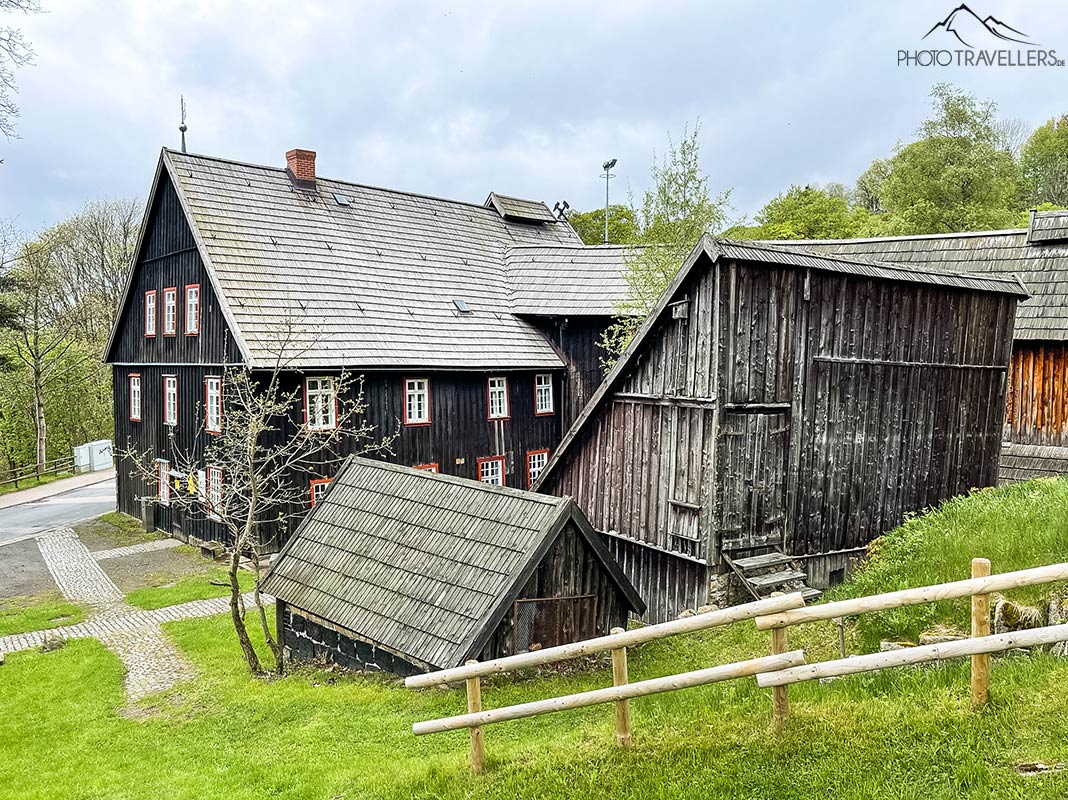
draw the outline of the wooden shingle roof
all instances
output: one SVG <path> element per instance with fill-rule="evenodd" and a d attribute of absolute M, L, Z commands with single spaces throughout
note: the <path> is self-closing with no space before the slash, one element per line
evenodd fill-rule
<path fill-rule="evenodd" d="M 557 219 L 543 202 L 507 196 L 491 191 L 484 205 L 497 211 L 502 218 L 531 222 L 543 222 L 556 223 Z"/>
<path fill-rule="evenodd" d="M 644 605 L 572 500 L 535 494 L 356 457 L 350 459 L 278 556 L 264 580 L 264 589 L 286 603 L 325 619 L 417 665 L 433 668 L 452 667 L 478 653 L 561 530 L 572 520 L 639 614 Z"/>
<path fill-rule="evenodd" d="M 624 274 L 627 248 L 619 245 L 593 245 L 547 245 L 511 247 L 506 253 L 505 261 L 509 284 L 512 288 L 512 310 L 514 314 L 571 316 L 580 315 L 615 315 L 617 302 L 626 296 L 627 286 Z"/>
<path fill-rule="evenodd" d="M 161 165 L 169 171 L 235 335 L 252 367 L 273 363 L 283 340 L 292 367 L 503 369 L 560 367 L 562 361 L 536 328 L 511 314 L 503 266 L 505 249 L 518 245 L 575 243 L 579 239 L 569 225 L 554 221 L 537 224 L 510 221 L 493 208 L 321 178 L 311 191 L 295 187 L 286 170 L 164 150 Z M 471 312 L 459 314 L 453 300 L 464 300 Z"/>
<path fill-rule="evenodd" d="M 1016 308 L 1015 339 L 1068 340 L 1068 211 L 1056 212 L 1035 212 L 1029 229 L 934 235 L 872 238 L 864 239 L 776 241 L 765 243 L 777 247 L 802 250 L 838 256 L 872 258 L 909 267 L 1001 277 L 1017 277 L 1032 296 Z"/>

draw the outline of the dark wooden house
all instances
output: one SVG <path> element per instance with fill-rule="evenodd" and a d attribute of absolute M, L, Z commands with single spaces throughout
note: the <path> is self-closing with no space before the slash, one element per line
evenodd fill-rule
<path fill-rule="evenodd" d="M 642 614 L 645 606 L 579 508 L 571 500 L 483 484 L 356 457 L 349 460 L 277 557 L 264 580 L 264 590 L 276 597 L 279 637 L 290 659 L 324 657 L 350 668 L 408 674 L 457 666 L 472 658 L 488 659 L 592 637 L 624 624 L 630 613 Z"/>
<path fill-rule="evenodd" d="M 1000 477 L 1003 482 L 1068 473 L 1068 211 L 1032 212 L 1027 229 L 864 239 L 781 242 L 774 243 L 827 253 L 876 259 L 926 269 L 1019 277 L 1033 297 L 1018 309 L 1006 402 Z"/>
<path fill-rule="evenodd" d="M 140 496 L 156 496 L 155 527 L 185 539 L 226 540 L 221 525 L 204 518 L 186 518 L 169 504 L 170 492 L 190 487 L 189 476 L 176 474 L 174 452 L 201 454 L 221 415 L 222 374 L 235 364 L 258 375 L 280 361 L 286 368 L 282 388 L 303 398 L 292 425 L 336 425 L 330 399 L 342 372 L 363 377 L 368 420 L 382 437 L 395 433 L 394 462 L 525 489 L 536 478 L 573 416 L 599 378 L 594 343 L 611 313 L 610 303 L 581 286 L 621 285 L 619 248 L 592 249 L 600 256 L 559 264 L 585 250 L 575 232 L 542 204 L 492 193 L 482 206 L 322 178 L 316 174 L 314 151 L 290 150 L 284 169 L 164 150 L 157 166 L 136 255 L 104 359 L 113 367 L 116 446 L 156 455 L 160 480 L 145 487 L 120 464 L 117 501 L 122 512 L 141 514 Z M 332 477 L 326 469 L 306 485 L 309 505 Z M 225 480 L 209 463 L 193 478 Z M 530 259 L 546 248 L 543 272 Z M 553 285 L 561 290 L 558 304 L 552 298 Z"/>
<path fill-rule="evenodd" d="M 854 257 L 830 257 L 768 246 L 705 240 L 699 245 L 552 457 L 536 489 L 576 499 L 649 605 L 649 619 L 662 620 L 707 602 L 734 566 L 758 594 L 804 579 L 823 587 L 876 536 L 900 523 L 906 513 L 997 480 L 1005 394 L 1016 306 L 1026 294 L 1016 279 L 914 270 Z"/>

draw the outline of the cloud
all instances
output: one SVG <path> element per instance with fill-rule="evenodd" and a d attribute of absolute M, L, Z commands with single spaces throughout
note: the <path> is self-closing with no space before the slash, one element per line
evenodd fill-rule
<path fill-rule="evenodd" d="M 493 189 L 591 208 L 604 201 L 599 165 L 608 157 L 619 158 L 614 196 L 646 187 L 653 151 L 664 151 L 668 134 L 701 117 L 704 161 L 716 191 L 733 186 L 736 209 L 748 214 L 792 183 L 852 181 L 869 163 L 911 134 L 926 112 L 930 84 L 947 79 L 1000 103 L 1004 113 L 1036 124 L 1063 108 L 1063 73 L 1057 70 L 907 70 L 894 64 L 898 47 L 912 47 L 942 9 L 920 2 L 886 5 L 772 2 L 574 3 L 547 5 L 542 2 L 357 4 L 320 1 L 171 2 L 44 0 L 48 13 L 18 20 L 37 50 L 37 65 L 20 71 L 21 139 L 0 144 L 0 217 L 17 217 L 24 228 L 54 223 L 95 197 L 144 195 L 161 145 L 178 146 L 178 96 L 183 92 L 189 105 L 189 149 L 254 162 L 281 164 L 286 148 L 314 147 L 325 175 L 479 202 Z M 1050 6 L 1001 3 L 994 11 L 1068 54 L 1068 22 Z"/>

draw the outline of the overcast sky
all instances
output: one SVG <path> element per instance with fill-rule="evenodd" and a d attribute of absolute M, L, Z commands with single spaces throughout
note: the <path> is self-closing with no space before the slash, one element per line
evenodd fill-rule
<path fill-rule="evenodd" d="M 927 111 L 930 85 L 944 79 L 999 103 L 1003 115 L 1036 124 L 1068 109 L 1068 68 L 897 67 L 897 50 L 930 46 L 920 38 L 953 9 L 955 2 L 552 2 L 420 3 L 323 2 L 108 0 L 41 0 L 48 13 L 24 18 L 5 14 L 0 24 L 20 24 L 36 50 L 36 64 L 19 71 L 20 139 L 0 143 L 0 212 L 28 231 L 59 221 L 93 198 L 146 195 L 161 146 L 178 147 L 179 94 L 188 99 L 189 151 L 282 166 L 287 148 L 314 148 L 320 175 L 480 202 L 490 190 L 589 208 L 603 203 L 600 163 L 616 156 L 615 198 L 647 187 L 651 158 L 688 123 L 700 118 L 703 162 L 715 191 L 731 188 L 737 216 L 749 214 L 792 183 L 853 182 L 869 163 L 912 134 Z M 1068 14 L 1063 0 L 969 0 L 981 17 L 990 14 L 1068 56 Z"/>

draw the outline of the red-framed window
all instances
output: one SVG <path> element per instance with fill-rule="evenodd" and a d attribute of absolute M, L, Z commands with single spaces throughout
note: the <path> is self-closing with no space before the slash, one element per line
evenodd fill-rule
<path fill-rule="evenodd" d="M 144 336 L 147 338 L 155 337 L 157 332 L 157 292 L 154 290 L 145 291 L 144 310 Z"/>
<path fill-rule="evenodd" d="M 488 420 L 501 420 L 510 418 L 510 413 L 508 393 L 508 381 L 506 377 L 488 377 L 487 386 Z"/>
<path fill-rule="evenodd" d="M 478 470 L 478 479 L 482 482 L 493 485 L 503 486 L 505 473 L 505 456 L 491 456 L 493 457 L 477 458 Z"/>
<path fill-rule="evenodd" d="M 429 378 L 404 378 L 404 426 L 430 425 L 431 421 L 431 412 L 429 382 Z"/>
<path fill-rule="evenodd" d="M 130 421 L 142 421 L 142 381 L 140 373 L 131 373 L 129 376 L 129 417 Z"/>
<path fill-rule="evenodd" d="M 429 472 L 435 473 L 439 473 L 439 466 L 437 462 L 430 462 L 432 463 L 421 464 L 413 466 L 413 469 Z"/>
<path fill-rule="evenodd" d="M 157 459 L 157 499 L 160 505 L 169 507 L 171 494 L 170 475 L 170 468 L 169 461 L 162 459 Z"/>
<path fill-rule="evenodd" d="M 205 508 L 208 518 L 220 519 L 223 509 L 223 469 L 215 466 L 207 466 L 206 473 Z"/>
<path fill-rule="evenodd" d="M 176 426 L 178 421 L 178 381 L 177 376 L 169 375 L 171 376 L 163 376 L 163 420 L 165 425 Z"/>
<path fill-rule="evenodd" d="M 219 435 L 222 431 L 222 376 L 206 376 L 205 381 L 205 431 L 210 434 Z"/>
<path fill-rule="evenodd" d="M 333 376 L 324 377 L 309 377 L 305 379 L 304 392 L 305 423 L 308 430 L 313 431 L 326 431 L 335 429 L 337 425 L 338 402 Z"/>
<path fill-rule="evenodd" d="M 553 381 L 553 376 L 548 373 L 535 375 L 534 387 L 535 397 L 535 412 L 536 416 L 546 416 L 555 414 L 555 407 Z"/>
<path fill-rule="evenodd" d="M 199 334 L 200 311 L 200 288 L 199 284 L 185 286 L 184 327 L 186 336 L 195 336 Z"/>
<path fill-rule="evenodd" d="M 177 332 L 177 289 L 174 287 L 163 289 L 163 336 L 175 336 Z"/>
<path fill-rule="evenodd" d="M 326 478 L 322 479 L 315 479 L 310 481 L 310 494 L 311 506 L 314 507 L 324 495 L 332 479 Z"/>
<path fill-rule="evenodd" d="M 544 469 L 549 459 L 549 449 L 541 449 L 528 451 L 526 455 L 527 465 L 527 481 L 528 489 L 536 481 Z"/>

